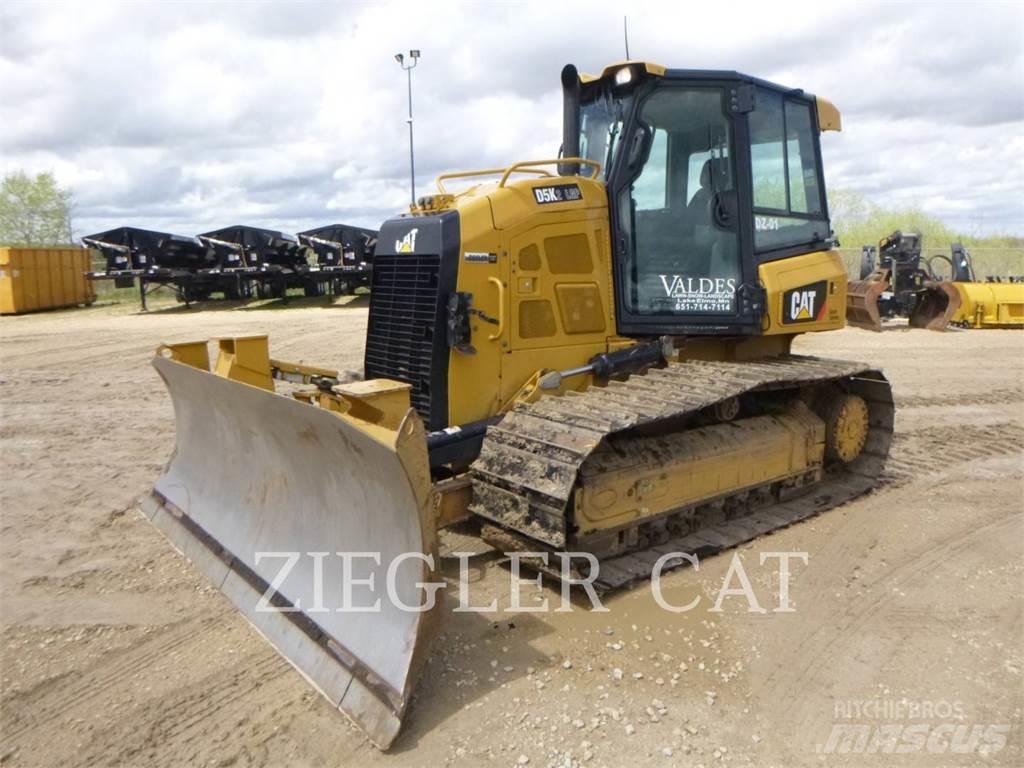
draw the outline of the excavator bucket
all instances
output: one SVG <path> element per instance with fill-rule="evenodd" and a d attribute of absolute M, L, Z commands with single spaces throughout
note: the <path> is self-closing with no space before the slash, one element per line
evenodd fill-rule
<path fill-rule="evenodd" d="M 950 281 L 938 281 L 926 283 L 924 289 L 918 292 L 914 306 L 909 316 L 909 326 L 938 331 L 944 331 L 956 314 L 962 303 L 961 296 L 955 284 Z"/>
<path fill-rule="evenodd" d="M 857 281 L 850 281 L 848 285 L 846 319 L 848 324 L 869 330 L 880 332 L 883 328 L 878 303 L 879 298 L 889 287 L 888 275 L 885 271 L 880 272 L 876 271 L 866 279 Z"/>
<path fill-rule="evenodd" d="M 203 343 L 164 348 L 153 361 L 173 400 L 176 423 L 176 448 L 143 508 L 153 524 L 220 589 L 262 635 L 330 701 L 357 724 L 381 750 L 389 747 L 398 733 L 433 620 L 432 610 L 412 610 L 427 603 L 424 584 L 432 580 L 436 537 L 430 509 L 430 476 L 423 425 L 413 410 L 401 411 L 391 427 L 309 404 L 273 392 L 268 373 L 256 386 L 211 373 L 203 368 L 207 355 Z"/>

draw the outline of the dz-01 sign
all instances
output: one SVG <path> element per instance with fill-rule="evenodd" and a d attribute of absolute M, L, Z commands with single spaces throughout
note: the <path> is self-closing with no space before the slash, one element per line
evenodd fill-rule
<path fill-rule="evenodd" d="M 819 321 L 824 317 L 827 300 L 828 281 L 820 281 L 815 283 L 798 287 L 787 291 L 783 294 L 782 320 L 783 324 L 805 323 Z"/>

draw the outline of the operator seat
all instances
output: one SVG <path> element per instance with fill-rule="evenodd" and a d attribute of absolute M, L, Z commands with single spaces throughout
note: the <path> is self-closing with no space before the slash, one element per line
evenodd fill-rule
<path fill-rule="evenodd" d="M 710 159 L 703 164 L 699 179 L 699 187 L 687 205 L 684 218 L 688 226 L 692 227 L 709 223 L 710 219 L 709 209 L 713 197 L 712 186 L 712 163 L 717 161 Z"/>

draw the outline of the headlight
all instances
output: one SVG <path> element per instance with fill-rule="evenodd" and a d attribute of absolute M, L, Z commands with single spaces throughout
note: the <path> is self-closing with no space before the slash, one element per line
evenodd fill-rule
<path fill-rule="evenodd" d="M 623 67 L 617 71 L 614 77 L 615 83 L 616 85 L 621 86 L 628 84 L 632 78 L 632 71 L 630 67 Z"/>

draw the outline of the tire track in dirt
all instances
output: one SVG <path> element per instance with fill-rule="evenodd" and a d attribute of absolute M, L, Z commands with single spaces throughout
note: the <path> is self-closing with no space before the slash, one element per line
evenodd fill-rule
<path fill-rule="evenodd" d="M 997 511 L 994 518 L 981 523 L 970 531 L 956 530 L 937 540 L 928 541 L 926 548 L 886 571 L 879 578 L 862 582 L 867 599 L 853 608 L 847 608 L 839 622 L 817 628 L 791 649 L 793 657 L 802 661 L 796 665 L 800 670 L 795 676 L 787 674 L 786 682 L 774 696 L 789 697 L 805 686 L 809 675 L 821 665 L 825 657 L 834 657 L 833 648 L 850 637 L 878 612 L 894 601 L 899 587 L 930 571 L 947 559 L 954 549 L 965 547 L 978 538 L 991 535 L 992 531 L 1015 522 L 1017 514 Z M 767 681 L 770 685 L 785 664 L 769 675 Z M 789 666 L 785 670 L 790 673 L 793 667 Z M 776 700 L 792 700 L 787 697 Z"/>
<path fill-rule="evenodd" d="M 821 703 L 804 695 L 807 690 L 821 690 L 821 685 L 816 681 L 817 673 L 836 659 L 847 658 L 847 645 L 858 643 L 871 629 L 872 623 L 882 616 L 887 617 L 884 626 L 892 629 L 892 621 L 887 618 L 902 598 L 903 587 L 939 567 L 957 552 L 961 552 L 999 533 L 1003 528 L 1012 528 L 1017 522 L 1015 513 L 998 517 L 965 534 L 959 530 L 937 542 L 929 542 L 928 549 L 917 556 L 886 572 L 879 580 L 865 581 L 864 600 L 855 601 L 854 607 L 848 607 L 838 620 L 820 628 L 793 647 L 785 659 L 776 658 L 778 672 L 771 673 L 769 680 L 757 694 L 766 701 L 788 701 L 787 722 L 794 732 L 801 734 L 820 733 Z M 920 615 L 923 620 L 933 617 L 931 612 Z M 920 631 L 922 623 L 914 623 L 914 631 Z"/>
<path fill-rule="evenodd" d="M 930 427 L 908 433 L 895 432 L 890 458 L 883 473 L 879 490 L 944 474 L 957 465 L 961 466 L 975 460 L 1024 453 L 1024 426 L 1010 423 L 990 426 L 958 425 Z"/>
<path fill-rule="evenodd" d="M 792 663 L 781 662 L 767 677 L 765 683 L 769 700 L 798 700 L 800 691 L 806 689 L 814 672 L 836 655 L 838 647 L 851 638 L 863 636 L 866 625 L 881 612 L 892 606 L 899 588 L 940 565 L 954 553 L 984 539 L 1003 527 L 1017 523 L 1018 511 L 996 510 L 965 532 L 961 527 L 937 539 L 930 540 L 920 550 L 874 579 L 862 579 L 860 583 L 865 599 L 846 609 L 839 621 L 815 629 L 786 651 Z M 1002 456 L 1017 455 L 1024 457 L 1024 427 L 1010 422 L 990 427 L 963 425 L 931 427 L 907 433 L 897 432 L 889 462 L 879 486 L 872 495 L 884 494 L 902 487 L 931 481 L 946 474 L 950 469 L 967 465 L 974 461 Z M 798 712 L 806 709 L 809 704 L 797 705 Z M 936 456 L 942 456 L 941 465 L 936 465 Z"/>
<path fill-rule="evenodd" d="M 966 405 L 1000 405 L 1015 404 L 1024 408 L 1024 393 L 1018 388 L 1001 388 L 979 393 L 972 393 L 962 400 L 954 393 L 947 395 L 906 395 L 894 397 L 897 408 L 913 408 L 957 406 Z"/>
<path fill-rule="evenodd" d="M 119 720 L 92 734 L 93 749 L 79 756 L 77 761 L 82 765 L 110 762 L 132 765 L 140 760 L 152 765 L 153 752 L 175 757 L 170 764 L 177 765 L 189 762 L 187 750 L 201 743 L 208 745 L 240 741 L 239 729 L 265 730 L 270 737 L 281 723 L 267 711 L 267 696 L 260 697 L 258 692 L 291 676 L 292 668 L 268 648 L 261 646 L 258 650 L 233 658 L 231 667 L 220 667 L 211 673 L 145 699 L 133 708 L 133 717 L 149 724 L 145 729 L 132 728 Z M 293 700 L 285 695 L 277 708 L 288 704 Z M 279 703 L 278 696 L 270 699 Z M 245 748 L 256 746 L 250 743 Z"/>
<path fill-rule="evenodd" d="M 213 617 L 195 621 L 188 621 L 157 630 L 160 636 L 126 650 L 116 650 L 106 655 L 95 664 L 75 674 L 74 680 L 56 687 L 45 682 L 33 689 L 12 697 L 6 704 L 14 714 L 16 725 L 5 734 L 5 740 L 10 744 L 28 732 L 49 724 L 58 718 L 68 715 L 70 709 L 87 705 L 95 699 L 102 698 L 107 691 L 122 684 L 129 678 L 153 665 L 157 660 L 215 630 L 224 623 L 223 617 Z M 18 717 L 17 712 L 29 712 L 23 719 Z"/>
<path fill-rule="evenodd" d="M 257 657 L 252 665 L 240 663 L 238 667 L 223 671 L 212 677 L 203 678 L 201 684 L 181 695 L 167 697 L 162 700 L 161 706 L 167 706 L 175 715 L 173 720 L 164 720 L 170 726 L 160 733 L 161 742 L 189 741 L 195 733 L 202 733 L 211 729 L 211 715 L 247 697 L 258 689 L 287 674 L 293 669 L 272 650 L 265 647 L 245 658 Z"/>

